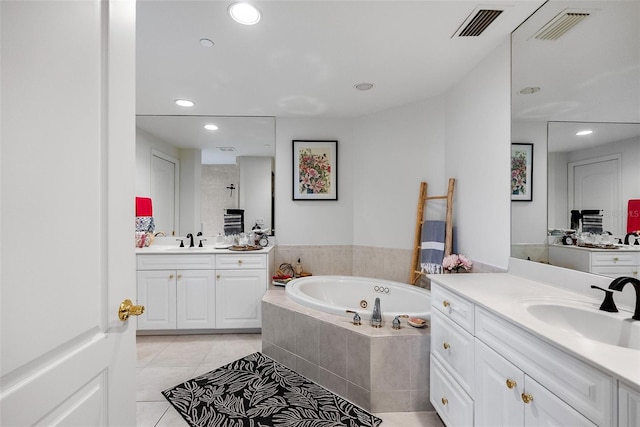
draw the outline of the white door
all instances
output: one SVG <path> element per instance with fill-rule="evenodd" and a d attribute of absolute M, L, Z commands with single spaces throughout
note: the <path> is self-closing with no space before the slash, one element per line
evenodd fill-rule
<path fill-rule="evenodd" d="M 135 299 L 135 258 L 133 245 L 135 140 L 135 0 L 89 1 L 4 1 L 0 2 L 1 54 L 1 173 L 0 269 L 1 273 L 0 426 L 58 425 L 135 426 L 135 318 L 121 323 L 116 313 L 123 299 Z"/>
<path fill-rule="evenodd" d="M 585 161 L 573 162 L 569 163 L 569 210 L 603 210 L 603 231 L 609 231 L 616 235 L 623 234 L 622 225 L 622 216 L 619 212 L 625 212 L 620 200 L 620 156 L 607 156 L 607 157 L 592 159 Z"/>
<path fill-rule="evenodd" d="M 177 195 L 176 185 L 178 181 L 178 171 L 179 165 L 178 160 L 159 152 L 154 151 L 152 154 L 151 165 L 151 172 L 150 193 L 153 205 L 153 211 L 156 233 L 161 231 L 169 235 L 174 235 L 178 233 L 178 219 L 176 193 Z"/>

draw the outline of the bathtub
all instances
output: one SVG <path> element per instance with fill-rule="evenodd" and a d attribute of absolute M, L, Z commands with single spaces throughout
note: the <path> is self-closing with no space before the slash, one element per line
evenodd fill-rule
<path fill-rule="evenodd" d="M 286 295 L 294 301 L 305 306 L 328 313 L 345 316 L 353 316 L 345 310 L 356 311 L 363 320 L 369 320 L 371 316 L 375 299 L 380 297 L 380 307 L 384 321 L 391 321 L 396 315 L 406 315 L 425 319 L 429 319 L 431 302 L 430 291 L 422 288 L 398 282 L 361 277 L 345 276 L 311 276 L 292 280 L 286 286 Z"/>

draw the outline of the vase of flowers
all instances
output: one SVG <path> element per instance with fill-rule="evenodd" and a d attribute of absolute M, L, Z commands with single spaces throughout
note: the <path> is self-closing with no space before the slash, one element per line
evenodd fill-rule
<path fill-rule="evenodd" d="M 447 256 L 443 260 L 442 265 L 446 273 L 457 273 L 461 271 L 470 271 L 473 265 L 472 261 L 465 256 L 461 254 L 452 254 Z"/>

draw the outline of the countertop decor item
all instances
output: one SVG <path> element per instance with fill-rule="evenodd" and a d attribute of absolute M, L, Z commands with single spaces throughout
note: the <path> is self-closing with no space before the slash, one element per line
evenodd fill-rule
<path fill-rule="evenodd" d="M 305 422 L 314 419 L 313 425 L 337 425 L 371 427 L 379 426 L 382 420 L 321 386 L 305 378 L 276 361 L 258 352 L 254 353 L 164 391 L 162 393 L 190 426 L 215 426 L 246 425 L 266 426 L 287 425 L 312 425 Z"/>
<path fill-rule="evenodd" d="M 299 140 L 293 140 L 293 153 L 292 157 L 293 177 L 292 200 L 338 200 L 337 163 L 337 141 Z"/>
<path fill-rule="evenodd" d="M 442 264 L 445 272 L 459 272 L 460 270 L 467 271 L 471 270 L 473 265 L 472 261 L 468 259 L 465 255 L 459 254 L 452 254 L 444 257 Z"/>

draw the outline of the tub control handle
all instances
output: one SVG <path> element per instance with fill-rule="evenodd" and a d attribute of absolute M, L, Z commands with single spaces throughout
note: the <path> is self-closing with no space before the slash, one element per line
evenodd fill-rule
<path fill-rule="evenodd" d="M 361 324 L 361 318 L 357 312 L 352 310 L 346 310 L 347 313 L 351 313 L 354 314 L 352 322 L 354 326 L 360 326 Z"/>

